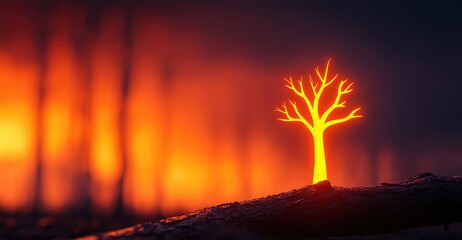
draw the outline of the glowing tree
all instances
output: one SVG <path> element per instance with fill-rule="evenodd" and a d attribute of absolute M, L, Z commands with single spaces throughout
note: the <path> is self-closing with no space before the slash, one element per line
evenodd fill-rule
<path fill-rule="evenodd" d="M 317 66 L 315 70 L 317 76 L 315 84 L 310 74 L 309 77 L 312 93 L 307 95 L 303 85 L 302 77 L 298 82 L 297 87 L 294 83 L 291 76 L 289 79 L 283 78 L 287 83 L 286 87 L 291 90 L 299 97 L 303 99 L 309 114 L 311 117 L 309 122 L 307 117 L 302 115 L 306 112 L 299 108 L 295 101 L 288 100 L 293 109 L 292 113 L 289 112 L 285 102 L 282 104 L 282 108 L 276 108 L 275 111 L 285 114 L 284 118 L 278 118 L 278 120 L 289 122 L 301 122 L 307 127 L 313 137 L 314 143 L 315 158 L 313 180 L 313 184 L 327 179 L 326 161 L 325 157 L 324 142 L 324 131 L 331 126 L 344 122 L 354 118 L 359 118 L 363 116 L 357 114 L 360 108 L 353 109 L 347 116 L 334 119 L 328 119 L 332 112 L 339 108 L 344 108 L 346 101 L 342 100 L 343 96 L 353 91 L 351 87 L 353 83 L 346 84 L 348 79 L 339 81 L 336 94 L 332 104 L 323 111 L 320 108 L 321 97 L 323 96 L 324 90 L 336 81 L 338 74 L 330 78 L 328 75 L 329 70 L 329 66 L 331 59 L 328 60 L 325 70 L 323 75 Z M 324 98 L 321 100 L 326 101 Z"/>

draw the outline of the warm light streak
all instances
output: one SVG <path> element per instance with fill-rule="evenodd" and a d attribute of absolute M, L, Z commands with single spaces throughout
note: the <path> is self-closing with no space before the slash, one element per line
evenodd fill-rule
<path fill-rule="evenodd" d="M 205 109 L 196 107 L 206 104 L 204 95 L 200 95 L 200 89 L 206 84 L 197 84 L 189 83 L 180 84 L 172 86 L 175 93 L 169 106 L 171 107 L 170 124 L 171 129 L 169 137 L 168 152 L 168 161 L 164 162 L 163 176 L 163 191 L 161 207 L 163 213 L 173 212 L 184 209 L 195 209 L 204 204 L 209 205 L 216 202 L 218 196 L 213 194 L 212 190 L 214 181 L 220 181 L 220 175 L 216 179 L 212 178 L 214 171 L 213 166 L 221 161 L 219 158 L 211 160 L 210 153 L 212 145 L 207 139 L 207 134 L 203 131 L 207 128 L 205 118 L 206 114 Z M 186 95 L 190 96 L 187 98 L 181 97 Z M 216 194 L 220 194 L 221 190 L 218 190 Z"/>
<path fill-rule="evenodd" d="M 35 126 L 37 118 L 36 102 L 37 98 L 35 91 L 37 84 L 36 80 L 38 75 L 37 67 L 34 62 L 24 64 L 12 54 L 0 50 L 0 180 L 0 208 L 15 211 L 20 211 L 24 212 L 31 209 L 34 193 L 34 182 L 36 163 L 35 159 L 36 143 L 36 133 Z"/>
<path fill-rule="evenodd" d="M 21 119 L 0 119 L 0 133 L 1 131 L 0 140 L 0 158 L 23 157 L 24 155 L 28 155 L 26 151 L 30 151 L 29 139 L 27 130 L 23 123 L 17 120 L 23 120 Z"/>
<path fill-rule="evenodd" d="M 159 211 L 160 197 L 159 181 L 161 181 L 159 175 L 161 171 L 163 143 L 163 111 L 162 106 L 164 102 L 161 81 L 162 83 L 158 49 L 162 47 L 161 41 L 166 35 L 156 30 L 155 22 L 151 22 L 149 17 L 140 12 L 133 18 L 133 43 L 131 67 L 130 91 L 127 97 L 126 135 L 127 139 L 127 162 L 124 183 L 124 203 L 129 211 L 139 215 L 150 216 Z"/>
<path fill-rule="evenodd" d="M 353 91 L 351 87 L 353 83 L 346 85 L 347 79 L 343 80 L 342 79 L 338 85 L 335 100 L 323 113 L 320 107 L 321 97 L 323 94 L 325 89 L 337 79 L 338 74 L 332 77 L 328 76 L 330 60 L 330 58 L 326 65 L 324 73 L 321 73 L 318 67 L 315 70 L 318 81 L 314 83 L 311 75 L 309 76 L 312 93 L 312 98 L 308 97 L 303 85 L 302 77 L 295 86 L 291 77 L 288 79 L 284 78 L 287 84 L 285 86 L 294 92 L 298 97 L 302 98 L 309 112 L 311 119 L 304 117 L 298 108 L 296 102 L 289 100 L 290 105 L 295 113 L 295 117 L 290 113 L 285 102 L 282 104 L 282 108 L 276 108 L 275 111 L 285 114 L 283 118 L 278 118 L 278 120 L 288 122 L 301 122 L 307 127 L 313 137 L 314 143 L 315 159 L 313 179 L 313 184 L 327 179 L 327 174 L 325 154 L 324 143 L 324 131 L 331 126 L 342 123 L 354 118 L 359 118 L 363 116 L 355 114 L 361 109 L 357 108 L 351 111 L 347 116 L 340 118 L 328 120 L 328 118 L 334 110 L 345 107 L 346 101 L 341 100 L 343 96 Z"/>
<path fill-rule="evenodd" d="M 92 203 L 94 211 L 103 214 L 112 213 L 116 206 L 116 199 L 121 190 L 117 187 L 122 176 L 123 167 L 122 160 L 122 150 L 120 128 L 120 121 L 122 101 L 121 93 L 123 73 L 123 41 L 120 39 L 123 34 L 124 24 L 123 11 L 110 11 L 102 16 L 102 21 L 104 26 L 98 34 L 96 38 L 94 47 L 91 52 L 91 88 L 90 106 L 91 110 L 90 119 L 91 123 L 90 140 L 90 149 L 89 170 L 92 183 L 91 185 Z"/>
<path fill-rule="evenodd" d="M 80 178 L 79 172 L 83 170 L 81 166 L 85 163 L 80 150 L 82 135 L 82 107 L 80 83 L 83 83 L 77 63 L 77 57 L 72 44 L 71 20 L 69 12 L 61 11 L 50 20 L 56 28 L 51 35 L 47 53 L 47 66 L 44 83 L 46 93 L 43 104 L 43 150 L 41 158 L 43 167 L 41 200 L 44 210 L 56 213 L 68 208 L 79 201 L 79 194 L 74 189 L 78 187 L 81 181 L 75 181 Z"/>

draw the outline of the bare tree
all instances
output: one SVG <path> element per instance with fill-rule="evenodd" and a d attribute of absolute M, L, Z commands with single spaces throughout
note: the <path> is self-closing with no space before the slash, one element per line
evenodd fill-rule
<path fill-rule="evenodd" d="M 361 108 L 359 107 L 353 110 L 345 117 L 333 119 L 328 119 L 332 112 L 339 108 L 344 108 L 346 101 L 342 100 L 343 96 L 353 91 L 352 87 L 353 83 L 347 84 L 347 79 L 340 81 L 337 88 L 335 99 L 331 105 L 323 113 L 320 109 L 321 98 L 325 89 L 335 82 L 339 74 L 337 74 L 331 78 L 328 76 L 331 59 L 329 59 L 326 65 L 323 75 L 317 66 L 315 69 L 317 80 L 315 84 L 310 74 L 309 77 L 312 93 L 308 96 L 304 88 L 302 78 L 298 81 L 298 86 L 294 85 L 292 77 L 284 78 L 287 84 L 285 86 L 292 91 L 303 100 L 308 110 L 310 117 L 304 116 L 298 107 L 296 102 L 289 100 L 290 105 L 293 109 L 295 116 L 289 110 L 285 102 L 282 104 L 282 108 L 276 108 L 275 111 L 283 113 L 284 117 L 277 119 L 286 122 L 301 122 L 307 127 L 313 137 L 314 142 L 315 158 L 313 180 L 313 184 L 327 179 L 326 161 L 325 157 L 324 142 L 324 131 L 331 126 L 344 122 L 354 118 L 359 118 L 363 116 L 356 114 Z"/>

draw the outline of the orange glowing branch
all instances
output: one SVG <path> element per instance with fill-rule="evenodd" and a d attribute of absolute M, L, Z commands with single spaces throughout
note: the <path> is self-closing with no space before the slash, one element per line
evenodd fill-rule
<path fill-rule="evenodd" d="M 328 120 L 328 118 L 334 110 L 345 107 L 346 101 L 342 101 L 343 96 L 353 91 L 352 87 L 353 83 L 346 85 L 347 80 L 341 80 L 338 86 L 336 95 L 333 103 L 322 113 L 320 113 L 320 107 L 321 97 L 325 89 L 337 79 L 338 75 L 337 74 L 331 78 L 328 77 L 330 63 L 331 59 L 328 60 L 324 73 L 321 73 L 318 67 L 314 69 L 319 82 L 313 83 L 313 79 L 310 74 L 309 76 L 313 99 L 311 100 L 305 93 L 302 77 L 298 82 L 298 87 L 294 85 L 294 83 L 291 77 L 289 79 L 283 78 L 288 83 L 284 86 L 293 91 L 298 96 L 304 100 L 311 117 L 311 122 L 308 121 L 300 112 L 295 101 L 288 100 L 290 103 L 296 116 L 292 116 L 287 107 L 285 101 L 282 105 L 282 109 L 276 107 L 275 111 L 283 113 L 285 116 L 282 118 L 278 118 L 278 120 L 286 122 L 301 122 L 308 128 L 314 139 L 315 157 L 315 162 L 313 180 L 313 184 L 327 179 L 327 174 L 325 158 L 324 143 L 324 131 L 330 126 L 344 122 L 354 118 L 359 118 L 363 116 L 355 114 L 362 108 L 357 108 L 352 111 L 345 117 L 336 119 Z"/>

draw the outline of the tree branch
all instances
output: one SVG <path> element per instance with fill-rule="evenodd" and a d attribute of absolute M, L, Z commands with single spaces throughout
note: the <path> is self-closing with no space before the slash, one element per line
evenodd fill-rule
<path fill-rule="evenodd" d="M 213 239 L 213 233 L 225 229 L 239 229 L 261 234 L 267 236 L 291 239 L 317 237 L 361 235 L 384 233 L 409 228 L 434 225 L 446 225 L 450 223 L 462 221 L 462 177 L 438 177 L 430 173 L 424 173 L 398 184 L 383 183 L 382 186 L 353 188 L 332 187 L 329 182 L 325 181 L 299 189 L 284 193 L 248 201 L 229 203 L 207 208 L 188 214 L 172 217 L 156 222 L 149 222 L 137 225 L 129 228 L 90 237 L 104 239 L 168 239 L 172 240 L 181 239 Z"/>
<path fill-rule="evenodd" d="M 276 106 L 275 111 L 280 112 L 285 114 L 286 118 L 277 118 L 277 120 L 288 122 L 302 122 L 312 133 L 313 129 L 313 126 L 302 116 L 297 107 L 295 102 L 293 102 L 289 100 L 290 103 L 294 109 L 295 113 L 296 113 L 297 117 L 292 117 L 288 111 L 285 101 L 282 106 L 283 108 L 284 109 L 277 108 Z"/>
<path fill-rule="evenodd" d="M 289 84 L 284 86 L 291 90 L 295 93 L 300 97 L 303 98 L 307 105 L 310 110 L 310 112 L 313 107 L 313 106 L 311 102 L 307 97 L 304 91 L 303 82 L 302 84 L 302 80 L 303 79 L 299 80 L 299 84 L 300 90 L 299 90 L 294 86 L 292 78 L 291 77 L 288 79 L 284 78 L 284 80 Z"/>
<path fill-rule="evenodd" d="M 343 90 L 343 85 L 345 84 L 347 80 L 342 80 L 339 84 L 337 91 L 337 94 L 333 104 L 322 114 L 321 120 L 322 122 L 326 122 L 327 118 L 332 112 L 334 110 L 337 108 L 341 107 L 345 107 L 345 101 L 344 101 L 340 104 L 339 105 L 342 95 L 346 94 L 352 91 L 352 88 L 351 90 L 349 89 L 352 85 L 352 83 L 351 83 L 344 89 Z"/>
<path fill-rule="evenodd" d="M 359 118 L 363 116 L 361 115 L 355 115 L 355 113 L 361 109 L 360 107 L 355 109 L 349 114 L 349 115 L 343 118 L 331 120 L 327 122 L 326 121 L 325 128 L 326 129 L 331 126 L 337 124 L 348 121 L 349 120 L 355 118 Z"/>

